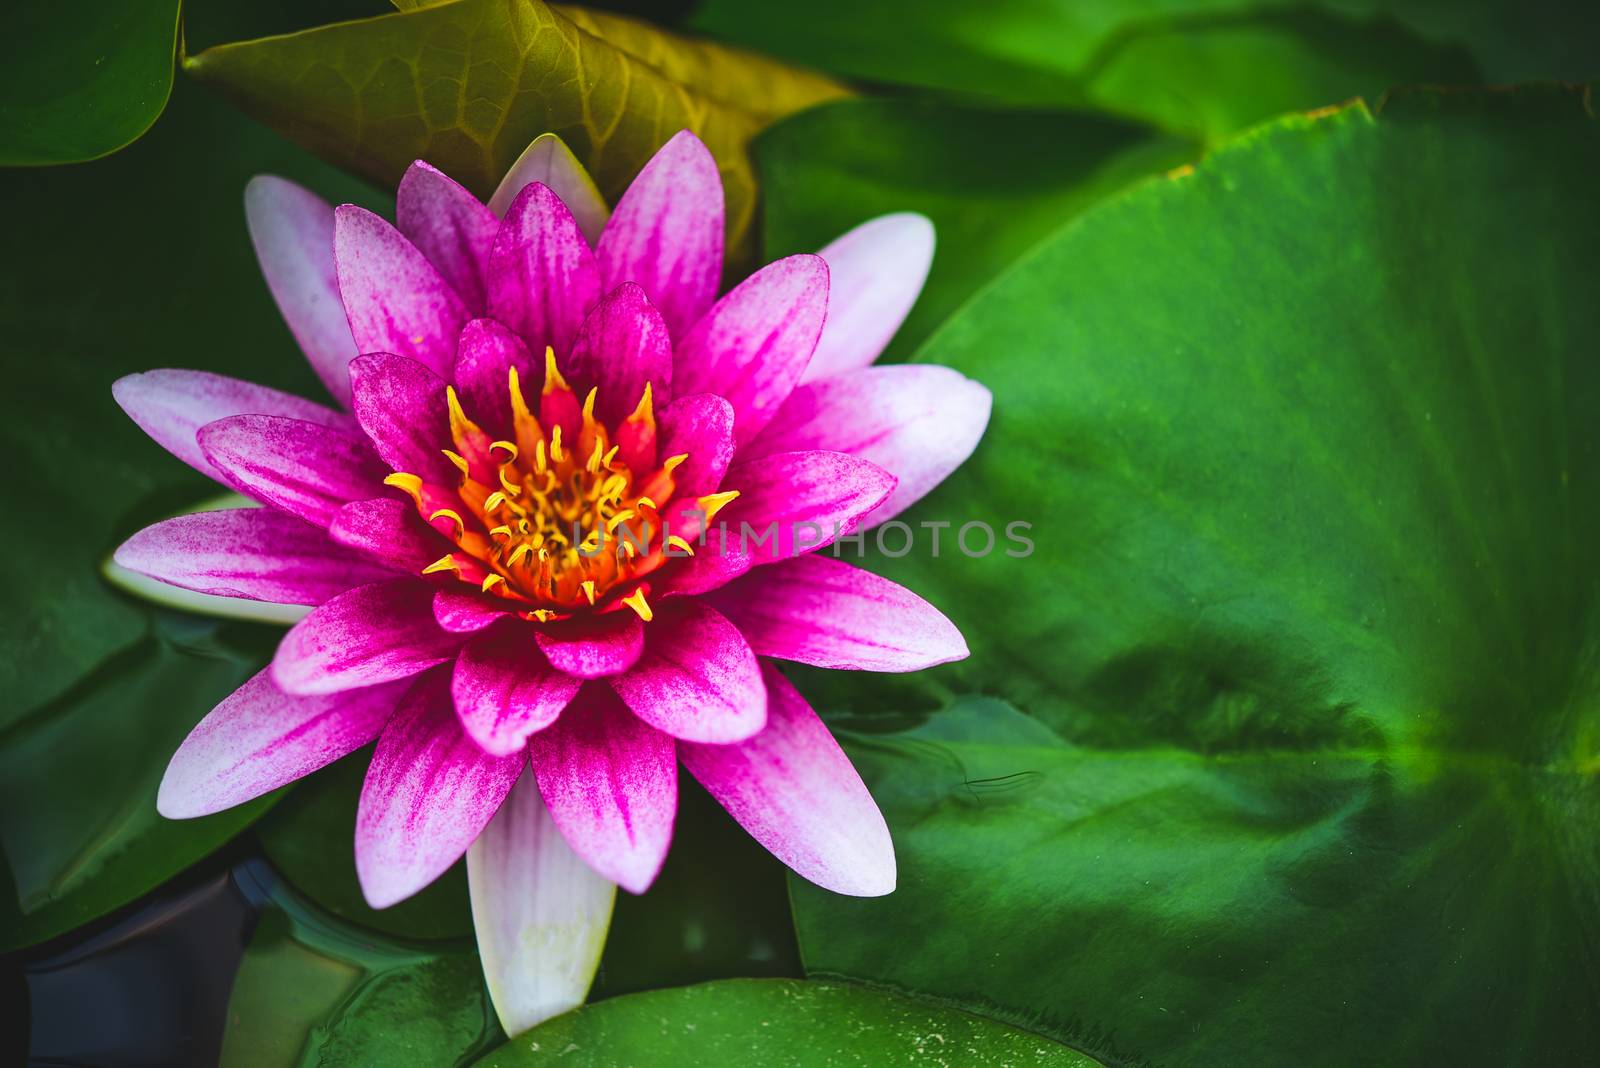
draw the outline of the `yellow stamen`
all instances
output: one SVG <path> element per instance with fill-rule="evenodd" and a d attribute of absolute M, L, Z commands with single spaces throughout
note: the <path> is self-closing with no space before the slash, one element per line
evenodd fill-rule
<path fill-rule="evenodd" d="M 581 587 L 588 601 L 591 605 L 595 603 L 596 596 L 595 583 L 593 580 L 587 580 L 581 583 Z"/>
<path fill-rule="evenodd" d="M 495 491 L 485 499 L 483 507 L 485 512 L 493 512 L 507 501 L 507 495 L 501 491 Z"/>
<path fill-rule="evenodd" d="M 552 461 L 558 464 L 564 462 L 565 457 L 562 449 L 561 440 L 561 427 L 558 425 L 552 429 L 550 444 L 550 456 Z"/>
<path fill-rule="evenodd" d="M 507 454 L 506 458 L 501 462 L 507 464 L 512 463 L 517 459 L 519 452 L 517 445 L 513 442 L 502 440 L 498 440 L 490 443 L 489 448 L 492 451 L 498 449 L 505 451 Z M 515 374 L 515 369 L 513 368 L 511 373 Z"/>
<path fill-rule="evenodd" d="M 593 412 L 598 390 L 598 387 L 592 387 L 586 397 L 582 407 L 582 417 L 586 426 L 593 425 L 594 421 Z"/>
<path fill-rule="evenodd" d="M 609 469 L 620 449 L 620 445 L 613 445 L 605 454 L 600 463 Z"/>
<path fill-rule="evenodd" d="M 449 412 L 451 435 L 458 444 L 463 442 L 469 435 L 482 436 L 482 430 L 466 416 L 460 404 L 459 399 L 453 386 L 447 386 L 447 403 Z"/>
<path fill-rule="evenodd" d="M 430 523 L 441 518 L 446 518 L 451 521 L 455 529 L 454 537 L 460 538 L 465 531 L 465 524 L 459 513 L 451 509 L 445 508 L 436 510 L 429 518 Z"/>
<path fill-rule="evenodd" d="M 534 609 L 531 614 L 540 622 L 547 622 L 556 615 L 553 611 L 546 609 Z"/>
<path fill-rule="evenodd" d="M 505 493 L 511 497 L 517 497 L 521 495 L 522 491 L 522 487 L 511 481 L 508 476 L 505 467 L 501 467 L 498 471 L 498 475 L 500 484 Z"/>
<path fill-rule="evenodd" d="M 548 394 L 557 390 L 570 391 L 570 387 L 561 375 L 556 365 L 553 347 L 547 345 L 545 355 L 545 379 L 543 387 L 543 393 Z"/>
<path fill-rule="evenodd" d="M 410 495 L 420 508 L 420 500 L 422 483 L 421 478 L 412 474 L 397 472 L 386 476 L 383 480 L 385 485 L 398 488 Z"/>
<path fill-rule="evenodd" d="M 534 548 L 531 544 L 524 542 L 515 548 L 507 559 L 506 564 L 508 568 L 517 566 L 518 562 L 524 557 L 530 555 L 534 552 Z"/>
<path fill-rule="evenodd" d="M 492 528 L 489 532 L 491 536 L 502 535 L 509 540 L 512 535 L 512 529 L 507 525 L 502 525 Z"/>
<path fill-rule="evenodd" d="M 658 507 L 651 497 L 641 495 L 635 503 L 635 508 L 648 508 L 654 510 Z"/>
<path fill-rule="evenodd" d="M 699 508 L 705 515 L 706 522 L 708 522 L 729 503 L 740 495 L 740 491 L 734 490 L 707 495 L 697 498 L 696 502 Z"/>
<path fill-rule="evenodd" d="M 481 592 L 487 592 L 497 585 L 506 581 L 501 575 L 491 573 L 484 578 L 481 585 Z"/>
<path fill-rule="evenodd" d="M 685 555 L 690 556 L 694 555 L 691 545 L 679 535 L 673 534 L 666 539 L 667 546 L 681 550 Z"/>
<path fill-rule="evenodd" d="M 662 469 L 666 474 L 671 474 L 673 470 L 679 466 L 688 459 L 688 454 L 684 453 L 670 457 L 662 463 Z"/>
<path fill-rule="evenodd" d="M 441 452 L 460 472 L 464 476 L 470 473 L 469 465 L 467 460 L 459 454 L 449 449 L 442 449 Z"/>
<path fill-rule="evenodd" d="M 629 597 L 623 598 L 622 603 L 633 609 L 643 622 L 650 622 L 653 617 L 653 611 L 646 600 L 643 588 L 639 588 Z"/>
<path fill-rule="evenodd" d="M 425 575 L 432 573 L 444 571 L 452 571 L 459 574 L 460 566 L 451 553 L 424 568 L 421 573 Z"/>
<path fill-rule="evenodd" d="M 541 439 L 536 446 L 535 461 L 536 471 L 540 473 L 545 473 L 548 468 L 545 444 Z"/>
<path fill-rule="evenodd" d="M 640 400 L 633 411 L 627 418 L 627 422 L 647 425 L 653 428 L 654 424 L 652 404 L 652 384 L 647 381 Z"/>
<path fill-rule="evenodd" d="M 607 533 L 613 533 L 618 526 L 637 515 L 634 510 L 629 509 L 620 512 L 607 521 L 606 526 Z"/>

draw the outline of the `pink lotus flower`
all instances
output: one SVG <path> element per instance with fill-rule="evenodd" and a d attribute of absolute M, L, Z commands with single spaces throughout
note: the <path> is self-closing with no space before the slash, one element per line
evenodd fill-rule
<path fill-rule="evenodd" d="M 896 885 L 892 841 L 871 796 L 828 730 L 767 657 L 835 668 L 907 672 L 967 655 L 957 628 L 916 594 L 837 559 L 803 552 L 791 525 L 812 522 L 822 542 L 897 515 L 969 456 L 988 421 L 988 391 L 950 370 L 932 366 L 869 367 L 914 302 L 932 257 L 932 226 L 919 215 L 889 215 L 863 224 L 821 252 L 772 262 L 719 299 L 724 221 L 721 182 L 709 151 L 685 131 L 653 157 L 610 215 L 577 161 L 551 136 L 535 141 L 487 206 L 420 160 L 399 184 L 396 226 L 353 204 L 335 208 L 281 178 L 256 178 L 246 195 L 251 232 L 269 287 L 314 368 L 345 411 L 204 371 L 159 370 L 120 379 L 113 391 L 128 415 L 178 458 L 266 506 L 179 516 L 135 534 L 114 557 L 123 568 L 198 593 L 315 608 L 287 632 L 271 665 L 212 710 L 173 756 L 157 801 L 166 817 L 191 818 L 243 803 L 377 740 L 356 816 L 356 870 L 374 908 L 404 900 L 466 855 L 478 939 L 496 1008 L 512 1034 L 582 1001 L 597 964 L 617 884 L 639 894 L 657 875 L 672 836 L 680 762 L 761 843 L 804 878 L 845 895 L 884 895 Z M 712 520 L 780 532 L 763 545 L 701 537 Z"/>

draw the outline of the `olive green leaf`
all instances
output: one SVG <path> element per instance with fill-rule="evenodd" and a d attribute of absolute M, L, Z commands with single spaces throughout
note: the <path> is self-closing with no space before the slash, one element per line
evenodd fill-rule
<path fill-rule="evenodd" d="M 614 202 L 657 148 L 682 127 L 695 131 L 716 155 L 727 190 L 729 243 L 739 248 L 747 238 L 756 207 L 756 178 L 746 150 L 749 138 L 781 115 L 845 93 L 837 83 L 752 53 L 667 33 L 626 17 L 532 0 L 456 0 L 313 30 L 213 48 L 185 59 L 184 70 L 229 96 L 250 113 L 325 158 L 392 188 L 413 159 L 427 159 L 485 198 L 528 143 L 544 132 L 558 133 L 592 171 L 603 193 Z"/>
<path fill-rule="evenodd" d="M 936 673 L 960 698 L 913 728 L 848 742 L 894 829 L 902 879 L 893 896 L 856 902 L 790 881 L 807 970 L 871 979 L 1010 1013 L 1114 1061 L 1180 1066 L 1581 1064 L 1600 1060 L 1600 594 L 1600 286 L 1600 136 L 1587 90 L 1400 95 L 1375 114 L 1362 105 L 1281 120 L 1226 145 L 1188 173 L 1142 185 L 1086 211 L 952 317 L 919 353 L 978 378 L 994 391 L 994 419 L 975 457 L 908 517 L 1031 523 L 1032 555 L 916 554 L 878 564 L 948 612 L 967 635 L 973 657 Z"/>

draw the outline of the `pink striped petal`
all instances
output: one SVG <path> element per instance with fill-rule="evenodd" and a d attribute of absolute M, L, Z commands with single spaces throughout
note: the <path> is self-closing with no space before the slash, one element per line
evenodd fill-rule
<path fill-rule="evenodd" d="M 693 328 L 677 347 L 673 370 L 675 387 L 679 393 L 712 392 L 727 398 L 735 409 L 735 435 L 740 444 L 752 440 L 793 390 L 812 355 L 824 321 L 829 291 L 827 268 L 821 257 L 799 254 L 768 264 L 721 299 Z"/>
<path fill-rule="evenodd" d="M 382 496 L 385 471 L 364 437 L 311 422 L 274 416 L 239 415 L 207 423 L 196 436 L 206 457 L 234 488 L 249 496 L 326 528 L 347 502 Z"/>
<path fill-rule="evenodd" d="M 157 811 L 173 820 L 199 817 L 242 804 L 323 767 L 375 739 L 394 710 L 406 687 L 392 684 L 317 696 L 293 696 L 280 691 L 270 678 L 270 670 L 261 671 L 213 709 L 191 732 L 170 761 L 158 792 Z"/>
<path fill-rule="evenodd" d="M 460 336 L 453 374 L 453 380 L 467 415 L 501 439 L 513 437 L 513 422 L 509 386 L 511 369 L 515 368 L 525 395 L 537 396 L 543 380 L 543 365 L 534 363 L 527 348 L 519 338 L 503 325 L 492 319 L 476 319 L 467 324 Z"/>
<path fill-rule="evenodd" d="M 363 786 L 357 813 L 355 852 L 357 873 L 367 902 L 376 909 L 390 906 L 424 888 L 462 857 L 494 815 L 527 765 L 521 755 L 498 757 L 485 753 L 463 732 L 452 711 L 448 671 L 429 672 L 412 686 L 380 737 Z"/>
<path fill-rule="evenodd" d="M 424 522 L 411 504 L 390 498 L 354 501 L 342 507 L 328 528 L 329 537 L 340 544 L 364 553 L 401 572 L 414 575 L 452 550 L 452 545 Z"/>
<path fill-rule="evenodd" d="M 530 625 L 513 619 L 491 629 L 470 640 L 455 663 L 451 687 L 455 709 L 464 729 L 485 751 L 495 755 L 509 755 L 521 751 L 529 736 L 551 725 L 578 692 L 582 682 L 553 668 L 537 650 Z"/>
<path fill-rule="evenodd" d="M 449 374 L 461 328 L 470 317 L 462 300 L 422 253 L 384 219 L 364 209 L 346 203 L 335 211 L 335 255 L 340 291 L 359 353 L 388 353 L 413 358 L 441 376 Z"/>
<path fill-rule="evenodd" d="M 736 627 L 708 605 L 692 600 L 668 602 L 657 609 L 647 637 L 646 650 L 634 668 L 612 680 L 612 685 L 633 712 L 648 724 L 677 738 L 717 744 L 743 740 L 760 731 L 766 719 L 766 696 L 755 655 Z"/>
<path fill-rule="evenodd" d="M 442 628 L 453 633 L 469 634 L 481 631 L 509 615 L 511 602 L 499 597 L 448 589 L 438 590 L 434 597 L 433 608 L 436 620 Z"/>
<path fill-rule="evenodd" d="M 740 459 L 750 459 L 776 452 L 806 450 L 833 450 L 868 460 L 896 476 L 897 486 L 889 498 L 861 520 L 863 529 L 896 516 L 933 489 L 970 456 L 987 427 L 992 399 L 988 389 L 948 368 L 931 365 L 899 365 L 859 369 L 798 388 Z"/>
<path fill-rule="evenodd" d="M 334 256 L 334 210 L 327 202 L 297 184 L 275 176 L 263 175 L 252 178 L 244 190 L 247 224 L 261 270 L 281 314 L 315 373 L 340 405 L 348 408 L 350 396 L 347 365 L 358 353 L 339 291 Z"/>
<path fill-rule="evenodd" d="M 620 610 L 548 625 L 536 632 L 537 644 L 553 666 L 563 672 L 581 679 L 594 679 L 619 674 L 638 662 L 644 646 L 644 625 L 636 614 L 629 610 Z"/>
<path fill-rule="evenodd" d="M 724 202 L 722 185 L 714 157 L 693 133 L 684 129 L 667 142 L 643 168 L 620 200 L 596 247 L 602 287 L 606 292 L 629 280 L 641 286 L 659 310 L 675 338 L 681 339 L 713 303 L 723 268 Z"/>
<path fill-rule="evenodd" d="M 734 409 L 726 400 L 713 394 L 700 393 L 679 397 L 661 411 L 658 420 L 660 436 L 657 450 L 662 459 L 685 453 L 688 458 L 674 470 L 675 498 L 693 498 L 715 492 L 720 485 L 734 454 Z"/>
<path fill-rule="evenodd" d="M 839 560 L 818 554 L 772 563 L 710 594 L 706 599 L 735 624 L 756 653 L 826 668 L 895 672 L 912 671 L 967 657 L 969 649 L 957 628 L 936 608 L 903 586 Z"/>
<path fill-rule="evenodd" d="M 652 387 L 655 406 L 669 402 L 672 367 L 672 343 L 665 323 L 639 286 L 626 282 L 602 298 L 584 321 L 567 366 L 571 382 L 580 396 L 597 386 L 596 410 L 604 424 L 615 426 L 628 416 L 639 402 L 648 382 Z"/>
<path fill-rule="evenodd" d="M 801 876 L 833 892 L 854 896 L 881 896 L 893 891 L 897 882 L 893 842 L 878 807 L 852 765 L 820 719 L 788 681 L 771 665 L 762 665 L 770 701 L 767 728 L 748 741 L 727 746 L 679 743 L 679 756 L 686 768 L 758 842 Z"/>
<path fill-rule="evenodd" d="M 598 970 L 615 899 L 616 885 L 595 873 L 566 843 L 547 810 L 532 772 L 525 772 L 467 854 L 467 872 L 474 928 L 488 991 L 504 1031 L 512 1037 L 583 1002 Z"/>
<path fill-rule="evenodd" d="M 168 452 L 205 475 L 228 484 L 204 454 L 196 438 L 200 427 L 234 415 L 274 415 L 342 429 L 351 427 L 348 417 L 327 407 L 284 392 L 226 376 L 199 371 L 161 369 L 122 377 L 111 386 L 115 400 L 135 423 Z"/>
<path fill-rule="evenodd" d="M 281 642 L 271 667 L 275 684 L 291 694 L 316 694 L 337 692 L 408 677 L 452 658 L 463 639 L 437 626 L 432 612 L 433 586 L 419 579 L 404 578 L 359 587 L 328 601 L 291 628 Z"/>
<path fill-rule="evenodd" d="M 486 275 L 492 243 L 499 227 L 499 218 L 457 182 L 421 159 L 410 165 L 397 188 L 396 223 L 398 230 L 426 257 L 460 297 L 470 312 L 481 314 L 486 304 Z"/>
<path fill-rule="evenodd" d="M 834 452 L 813 451 L 777 453 L 733 465 L 723 481 L 724 491 L 737 490 L 741 495 L 716 516 L 702 546 L 697 543 L 694 557 L 676 564 L 671 572 L 652 582 L 663 592 L 699 593 L 714 589 L 762 564 L 792 558 L 828 544 L 859 529 L 861 519 L 888 497 L 896 484 L 893 476 L 870 462 Z"/>
<path fill-rule="evenodd" d="M 507 212 L 495 240 L 491 256 L 488 301 L 489 314 L 518 333 L 540 364 L 547 345 L 563 356 L 569 352 L 585 316 L 600 294 L 595 257 L 567 208 L 548 187 L 535 182 L 519 193 Z"/>
<path fill-rule="evenodd" d="M 528 739 L 531 761 L 542 795 L 554 821 L 569 844 L 596 872 L 636 894 L 647 889 L 658 873 L 670 844 L 677 800 L 676 761 L 673 740 L 632 716 L 603 685 L 591 683 L 581 692 L 556 723 Z"/>
<path fill-rule="evenodd" d="M 497 215 L 503 216 L 516 198 L 530 183 L 539 182 L 551 189 L 565 203 L 591 248 L 598 240 L 610 213 L 602 195 L 584 167 L 558 135 L 547 133 L 535 138 L 512 166 L 489 201 L 489 207 Z"/>
<path fill-rule="evenodd" d="M 452 442 L 445 381 L 414 359 L 386 354 L 371 354 L 359 357 L 350 364 L 354 414 L 382 460 L 394 471 L 415 474 L 426 481 L 455 486 L 460 472 L 442 453 Z"/>
<path fill-rule="evenodd" d="M 284 604 L 317 605 L 353 587 L 393 577 L 394 573 L 333 542 L 324 530 L 288 515 L 266 509 L 246 508 L 202 512 L 176 517 L 145 528 L 122 544 L 114 555 L 115 562 L 125 568 L 181 588 L 212 595 Z"/>
<path fill-rule="evenodd" d="M 859 225 L 825 247 L 819 254 L 829 264 L 830 286 L 826 323 L 801 382 L 817 380 L 868 366 L 881 354 L 911 310 L 924 285 L 933 258 L 935 239 L 933 224 L 923 215 L 908 212 L 880 216 Z"/>

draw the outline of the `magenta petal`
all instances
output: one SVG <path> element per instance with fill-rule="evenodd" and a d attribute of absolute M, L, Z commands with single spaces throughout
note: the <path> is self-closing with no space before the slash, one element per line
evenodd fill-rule
<path fill-rule="evenodd" d="M 137 533 L 117 549 L 114 558 L 118 565 L 174 586 L 207 594 L 284 604 L 317 605 L 357 585 L 394 577 L 392 572 L 333 542 L 325 531 L 292 516 L 266 509 L 244 508 L 193 513 L 157 523 Z"/>
<path fill-rule="evenodd" d="M 326 528 L 347 502 L 381 496 L 386 472 L 364 437 L 307 421 L 271 416 L 239 415 L 206 424 L 196 436 L 209 462 L 240 492 Z"/>
<path fill-rule="evenodd" d="M 530 735 L 551 725 L 576 694 L 583 683 L 555 669 L 540 654 L 533 640 L 532 628 L 520 621 L 509 621 L 469 640 L 455 663 L 451 685 L 455 709 L 464 729 L 487 753 L 506 756 L 520 751 Z"/>
<path fill-rule="evenodd" d="M 499 757 L 487 754 L 463 732 L 452 711 L 448 672 L 440 670 L 420 678 L 402 700 L 396 714 L 381 734 L 366 777 L 358 806 L 355 849 L 357 873 L 366 899 L 373 908 L 384 908 L 406 898 L 425 887 L 461 858 L 501 805 L 526 765 L 521 755 Z"/>
<path fill-rule="evenodd" d="M 565 205 L 550 189 L 535 182 L 520 192 L 507 212 L 495 240 L 491 256 L 488 301 L 489 314 L 518 333 L 541 364 L 545 348 L 552 345 L 559 354 L 568 354 L 585 316 L 600 295 L 599 280 L 594 255 Z"/>
<path fill-rule="evenodd" d="M 751 737 L 764 726 L 766 715 L 766 694 L 756 657 L 736 627 L 712 608 L 698 601 L 670 601 L 657 610 L 650 626 L 645 651 L 634 668 L 610 681 L 631 710 L 648 724 L 680 739 L 711 743 L 729 743 Z"/>
<path fill-rule="evenodd" d="M 679 593 L 699 593 L 715 588 L 759 565 L 792 558 L 833 542 L 837 537 L 855 532 L 862 518 L 888 497 L 896 484 L 892 475 L 868 461 L 833 452 L 811 451 L 778 453 L 733 465 L 724 480 L 724 486 L 741 494 L 716 517 L 702 547 L 697 544 L 694 557 L 677 564 L 657 585 Z"/>
<path fill-rule="evenodd" d="M 469 315 L 461 299 L 422 253 L 384 219 L 364 209 L 346 203 L 335 210 L 335 253 L 340 291 L 359 353 L 389 353 L 413 358 L 441 376 L 450 373 L 459 334 Z"/>
<path fill-rule="evenodd" d="M 628 610 L 621 610 L 548 625 L 537 632 L 537 643 L 552 665 L 561 671 L 582 679 L 594 679 L 618 674 L 633 666 L 639 660 L 644 644 L 644 625 L 636 614 Z"/>
<path fill-rule="evenodd" d="M 676 499 L 699 497 L 717 491 L 735 452 L 734 435 L 734 409 L 726 400 L 713 394 L 699 393 L 678 397 L 658 415 L 659 438 L 657 451 L 662 460 L 685 453 L 688 457 L 673 472 Z"/>
<path fill-rule="evenodd" d="M 627 282 L 603 297 L 584 321 L 566 368 L 575 390 L 582 396 L 591 387 L 597 387 L 596 411 L 604 423 L 614 426 L 627 417 L 640 401 L 647 383 L 652 386 L 654 404 L 661 405 L 669 401 L 672 366 L 672 343 L 665 323 L 639 286 Z"/>
<path fill-rule="evenodd" d="M 879 356 L 907 316 L 923 287 L 933 258 L 935 239 L 932 223 L 922 215 L 907 212 L 881 216 L 858 225 L 820 251 L 831 273 L 826 324 L 801 382 L 808 382 L 868 366 Z"/>
<path fill-rule="evenodd" d="M 244 190 L 247 224 L 261 270 L 279 310 L 315 373 L 340 405 L 348 407 L 350 395 L 346 366 L 358 353 L 339 291 L 334 256 L 334 210 L 327 202 L 297 184 L 274 176 L 263 175 L 252 178 Z"/>
<path fill-rule="evenodd" d="M 244 803 L 315 771 L 378 737 L 405 688 L 394 684 L 319 696 L 297 696 L 284 693 L 273 684 L 268 670 L 261 671 L 214 708 L 191 732 L 170 761 L 158 792 L 157 810 L 172 820 L 199 817 Z"/>
<path fill-rule="evenodd" d="M 206 458 L 196 438 L 200 427 L 234 415 L 270 415 L 301 420 L 342 429 L 351 426 L 348 417 L 327 407 L 284 392 L 226 376 L 199 371 L 161 369 L 121 377 L 112 386 L 113 397 L 134 422 L 167 451 L 209 477 L 221 479 L 220 473 Z M 344 396 L 348 397 L 348 376 Z"/>
<path fill-rule="evenodd" d="M 634 893 L 642 893 L 656 877 L 670 844 L 677 800 L 676 760 L 673 740 L 632 716 L 602 684 L 587 685 L 555 724 L 529 738 L 530 759 L 542 795 L 558 828 L 569 844 L 596 872 Z"/>
<path fill-rule="evenodd" d="M 745 460 L 780 451 L 833 450 L 871 461 L 897 477 L 894 493 L 860 522 L 865 528 L 893 517 L 928 493 L 970 456 L 987 427 L 992 399 L 988 389 L 950 369 L 931 365 L 901 365 L 865 368 L 799 387 L 740 458 Z"/>
<path fill-rule="evenodd" d="M 738 627 L 756 653 L 825 668 L 896 672 L 912 671 L 966 657 L 969 649 L 957 628 L 932 605 L 898 584 L 842 561 L 814 554 L 767 565 L 709 595 L 706 599 Z"/>
<path fill-rule="evenodd" d="M 433 608 L 436 620 L 441 628 L 453 633 L 470 634 L 481 631 L 510 614 L 510 602 L 503 598 L 447 588 L 440 590 L 434 595 Z"/>
<path fill-rule="evenodd" d="M 471 312 L 480 314 L 486 305 L 486 275 L 491 248 L 500 223 L 498 217 L 457 182 L 424 161 L 414 161 L 397 187 L 396 228 L 427 258 L 461 298 Z"/>
<path fill-rule="evenodd" d="M 524 343 L 505 326 L 492 319 L 476 319 L 466 325 L 459 340 L 453 375 L 453 380 L 467 414 L 481 426 L 504 438 L 511 439 L 514 430 L 509 386 L 511 369 L 516 370 L 525 395 L 536 395 L 543 379 L 543 364 L 536 365 Z"/>
<path fill-rule="evenodd" d="M 395 471 L 418 475 L 425 481 L 455 486 L 460 472 L 441 451 L 452 442 L 445 381 L 414 359 L 387 354 L 368 354 L 358 358 L 350 364 L 354 414 L 382 460 Z"/>
<path fill-rule="evenodd" d="M 416 574 L 451 550 L 452 544 L 423 522 L 412 504 L 389 498 L 354 501 L 341 508 L 328 528 L 329 537 L 340 544 L 367 554 L 398 571 Z"/>
<path fill-rule="evenodd" d="M 538 182 L 550 188 L 568 208 L 591 247 L 597 242 L 609 215 L 609 210 L 593 180 L 565 143 L 554 133 L 545 133 L 534 139 L 509 170 L 491 197 L 489 207 L 495 214 L 503 216 L 517 196 L 531 183 Z"/>
<path fill-rule="evenodd" d="M 771 665 L 762 665 L 770 699 L 768 725 L 758 736 L 736 745 L 679 744 L 679 756 L 686 768 L 756 840 L 802 877 L 836 893 L 857 896 L 879 896 L 893 892 L 897 879 L 892 838 L 877 806 L 859 776 L 826 727 L 797 691 Z"/>
<path fill-rule="evenodd" d="M 796 255 L 768 264 L 721 299 L 693 328 L 677 347 L 674 365 L 674 387 L 679 393 L 710 392 L 726 397 L 734 407 L 736 439 L 742 444 L 753 439 L 792 391 L 810 359 L 825 319 L 829 288 L 827 268 L 822 258 L 812 255 Z"/>
<path fill-rule="evenodd" d="M 697 136 L 684 129 L 667 142 L 644 167 L 621 198 L 596 247 L 602 286 L 606 292 L 629 280 L 641 286 L 660 311 L 675 338 L 682 338 L 713 302 L 722 271 L 724 231 L 724 197 L 715 159 Z"/>
<path fill-rule="evenodd" d="M 287 692 L 301 694 L 329 693 L 406 678 L 452 658 L 463 640 L 437 626 L 432 610 L 434 587 L 422 580 L 405 578 L 359 587 L 328 601 L 290 629 L 280 643 L 272 667 L 274 681 Z"/>

